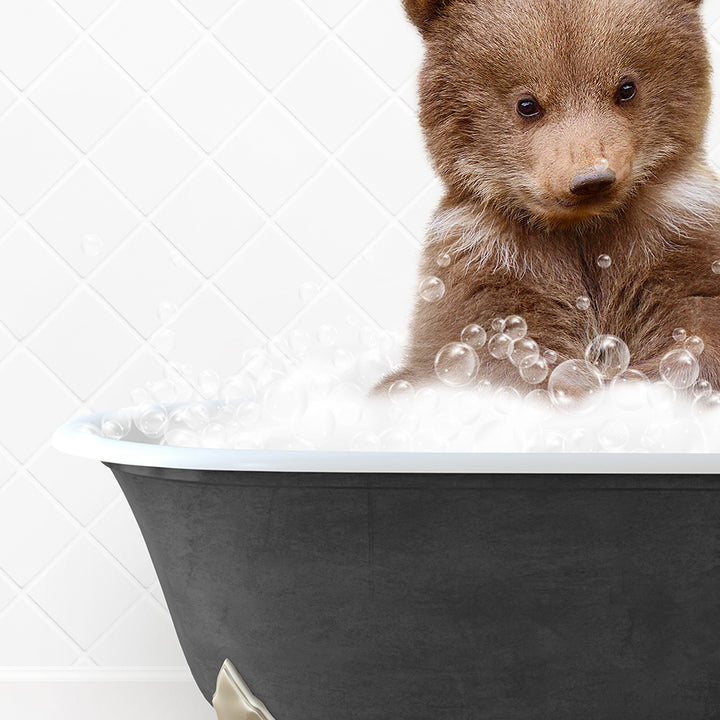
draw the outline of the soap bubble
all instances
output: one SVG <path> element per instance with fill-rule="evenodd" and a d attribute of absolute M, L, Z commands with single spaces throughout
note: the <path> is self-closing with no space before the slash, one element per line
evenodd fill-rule
<path fill-rule="evenodd" d="M 226 403 L 236 402 L 251 399 L 255 397 L 255 388 L 253 382 L 248 376 L 242 374 L 238 374 L 225 379 L 221 384 L 219 394 L 222 401 Z"/>
<path fill-rule="evenodd" d="M 711 414 L 720 417 L 720 392 L 712 392 L 709 396 L 699 397 L 696 398 L 693 403 L 693 410 L 696 415 L 706 415 Z"/>
<path fill-rule="evenodd" d="M 168 426 L 169 419 L 167 411 L 164 407 L 157 405 L 150 405 L 138 409 L 134 419 L 135 424 L 139 431 L 150 438 L 159 438 L 164 434 Z"/>
<path fill-rule="evenodd" d="M 565 362 L 555 368 L 550 376 L 548 389 L 554 404 L 558 409 L 571 411 L 581 409 L 589 410 L 597 404 L 603 385 L 602 378 L 595 368 L 584 360 L 573 359 Z"/>
<path fill-rule="evenodd" d="M 598 257 L 597 262 L 598 266 L 602 269 L 608 269 L 612 264 L 612 259 L 608 254 L 603 254 Z"/>
<path fill-rule="evenodd" d="M 712 272 L 716 274 L 720 274 L 720 260 L 718 260 L 712 263 Z"/>
<path fill-rule="evenodd" d="M 440 395 L 436 389 L 431 387 L 423 387 L 418 390 L 415 395 L 415 405 L 420 413 L 429 415 L 437 409 L 440 403 Z"/>
<path fill-rule="evenodd" d="M 308 331 L 303 328 L 295 328 L 290 332 L 288 341 L 291 348 L 297 355 L 302 355 L 309 349 L 312 343 L 311 337 Z"/>
<path fill-rule="evenodd" d="M 499 360 L 509 358 L 509 357 L 512 350 L 513 342 L 509 335 L 502 333 L 493 335 L 488 344 L 488 350 L 491 356 Z"/>
<path fill-rule="evenodd" d="M 540 349 L 538 345 L 532 338 L 527 337 L 523 337 L 514 341 L 510 349 L 509 360 L 517 367 L 521 367 L 524 363 L 531 364 L 537 361 L 540 356 Z"/>
<path fill-rule="evenodd" d="M 606 451 L 619 451 L 626 447 L 630 439 L 630 433 L 626 424 L 617 420 L 612 420 L 603 424 L 598 432 L 598 439 L 601 447 Z"/>
<path fill-rule="evenodd" d="M 262 417 L 262 407 L 257 401 L 246 401 L 239 404 L 235 411 L 235 417 L 241 428 L 248 429 L 255 429 L 259 424 Z"/>
<path fill-rule="evenodd" d="M 338 336 L 338 330 L 333 326 L 328 324 L 324 324 L 319 327 L 317 334 L 320 345 L 324 347 L 331 347 L 336 344 Z"/>
<path fill-rule="evenodd" d="M 525 337 L 527 333 L 527 323 L 521 316 L 513 315 L 506 318 L 504 322 L 504 328 L 503 332 L 509 336 L 513 341 L 517 341 Z"/>
<path fill-rule="evenodd" d="M 646 406 L 648 399 L 648 393 L 650 389 L 650 382 L 646 375 L 641 371 L 634 369 L 628 369 L 614 377 L 612 383 L 612 387 L 616 394 L 615 401 L 622 410 L 634 411 Z"/>
<path fill-rule="evenodd" d="M 136 406 L 147 405 L 151 403 L 151 396 L 150 391 L 148 387 L 138 387 L 131 390 L 131 397 L 134 405 Z"/>
<path fill-rule="evenodd" d="M 174 402 L 178 399 L 178 394 L 177 387 L 169 380 L 164 378 L 154 382 L 151 387 L 150 393 L 154 402 L 158 404 L 166 404 Z"/>
<path fill-rule="evenodd" d="M 462 342 L 477 350 L 481 349 L 486 344 L 487 338 L 487 333 L 480 325 L 474 324 L 470 324 L 463 329 L 461 336 Z"/>
<path fill-rule="evenodd" d="M 585 296 L 581 296 L 576 299 L 576 306 L 579 310 L 584 311 L 589 310 L 591 306 L 591 302 L 589 297 Z"/>
<path fill-rule="evenodd" d="M 496 318 L 492 320 L 491 325 L 492 330 L 496 333 L 503 333 L 505 328 L 505 320 L 501 318 Z"/>
<path fill-rule="evenodd" d="M 653 422 L 644 429 L 641 440 L 641 444 L 645 449 L 650 451 L 662 449 L 664 443 L 665 431 L 662 425 Z"/>
<path fill-rule="evenodd" d="M 269 385 L 265 392 L 263 406 L 268 415 L 275 420 L 280 421 L 298 418 L 304 414 L 308 406 L 307 390 L 300 383 L 287 378 L 281 378 Z"/>
<path fill-rule="evenodd" d="M 129 434 L 132 426 L 132 414 L 127 410 L 120 410 L 118 411 L 110 412 L 103 415 L 100 428 L 103 436 L 113 440 L 121 440 Z"/>
<path fill-rule="evenodd" d="M 554 409 L 551 397 L 548 391 L 543 389 L 537 389 L 532 391 L 525 396 L 524 403 L 525 408 L 529 411 L 532 417 L 538 419 L 546 418 L 552 413 Z"/>
<path fill-rule="evenodd" d="M 357 369 L 360 381 L 364 383 L 374 382 L 382 376 L 391 370 L 392 364 L 388 358 L 377 349 L 363 351 L 358 358 Z"/>
<path fill-rule="evenodd" d="M 688 418 L 674 421 L 667 428 L 665 434 L 663 450 L 667 452 L 680 453 L 697 452 L 701 450 L 704 444 L 704 439 L 701 426 L 695 420 Z"/>
<path fill-rule="evenodd" d="M 201 433 L 201 443 L 204 448 L 222 448 L 226 443 L 227 438 L 226 429 L 222 423 L 212 422 L 205 427 Z"/>
<path fill-rule="evenodd" d="M 703 340 L 698 336 L 691 336 L 686 339 L 684 343 L 684 348 L 697 358 L 701 356 L 705 348 L 705 344 Z"/>
<path fill-rule="evenodd" d="M 103 242 L 100 236 L 93 234 L 87 234 L 82 239 L 82 251 L 89 257 L 97 257 L 103 252 L 104 246 Z"/>
<path fill-rule="evenodd" d="M 273 370 L 273 362 L 268 350 L 262 347 L 254 347 L 247 349 L 243 355 L 241 364 L 244 373 L 246 373 L 256 380 L 261 379 Z"/>
<path fill-rule="evenodd" d="M 157 313 L 158 317 L 162 322 L 166 322 L 172 318 L 177 312 L 178 308 L 173 302 L 169 301 L 164 301 L 159 304 L 157 309 Z"/>
<path fill-rule="evenodd" d="M 203 397 L 207 399 L 213 399 L 217 397 L 220 387 L 221 382 L 218 373 L 212 370 L 206 369 L 199 372 L 197 383 L 198 390 Z"/>
<path fill-rule="evenodd" d="M 370 325 L 363 325 L 359 331 L 359 338 L 362 345 L 368 348 L 376 348 L 380 342 L 380 333 L 377 328 Z"/>
<path fill-rule="evenodd" d="M 549 368 L 546 360 L 541 356 L 536 358 L 527 358 L 520 364 L 520 375 L 524 381 L 532 385 L 536 385 L 542 383 L 547 377 L 549 373 Z"/>
<path fill-rule="evenodd" d="M 451 254 L 447 252 L 441 252 L 437 257 L 436 261 L 438 266 L 442 268 L 448 267 L 451 264 L 452 260 Z"/>
<path fill-rule="evenodd" d="M 684 342 L 687 338 L 687 331 L 683 328 L 676 328 L 672 334 L 673 339 L 677 342 Z"/>
<path fill-rule="evenodd" d="M 181 407 L 175 417 L 186 425 L 191 431 L 200 432 L 210 421 L 210 412 L 207 406 L 202 403 L 196 402 Z"/>
<path fill-rule="evenodd" d="M 357 359 L 352 352 L 343 348 L 336 348 L 333 353 L 333 367 L 341 374 L 346 374 L 352 372 L 355 368 L 357 364 Z"/>
<path fill-rule="evenodd" d="M 398 404 L 407 402 L 413 398 L 415 393 L 413 385 L 409 382 L 404 380 L 398 380 L 391 384 L 388 390 L 388 396 L 391 402 Z"/>
<path fill-rule="evenodd" d="M 700 370 L 698 362 L 696 358 L 692 353 L 685 349 L 677 349 L 669 352 L 662 359 L 660 365 L 660 374 L 664 381 L 671 387 L 676 390 L 681 390 L 686 389 L 694 385 L 699 376 Z"/>
<path fill-rule="evenodd" d="M 543 354 L 543 356 L 549 366 L 554 365 L 558 362 L 558 354 L 555 350 L 547 349 Z"/>
<path fill-rule="evenodd" d="M 422 299 L 428 302 L 437 302 L 444 297 L 446 290 L 445 285 L 442 280 L 436 277 L 427 277 L 420 283 L 419 292 Z"/>
<path fill-rule="evenodd" d="M 596 368 L 602 377 L 610 379 L 624 372 L 629 367 L 630 359 L 630 353 L 627 345 L 617 337 L 610 335 L 600 335 L 595 337 L 586 349 L 585 360 Z"/>
<path fill-rule="evenodd" d="M 706 398 L 711 396 L 713 392 L 712 384 L 708 381 L 704 380 L 699 380 L 693 388 L 693 393 L 694 397 L 699 398 Z"/>
<path fill-rule="evenodd" d="M 479 360 L 476 352 L 472 347 L 464 343 L 449 343 L 438 352 L 435 359 L 435 371 L 438 378 L 445 384 L 451 387 L 462 387 L 468 385 L 477 375 L 479 367 Z"/>
<path fill-rule="evenodd" d="M 503 414 L 514 414 L 519 410 L 522 398 L 518 390 L 512 387 L 506 386 L 498 389 L 493 393 L 492 400 L 493 407 L 499 412 Z"/>

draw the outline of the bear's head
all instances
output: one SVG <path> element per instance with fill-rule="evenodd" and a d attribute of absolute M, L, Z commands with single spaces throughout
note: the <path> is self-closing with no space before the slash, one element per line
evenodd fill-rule
<path fill-rule="evenodd" d="M 421 31 L 426 45 L 426 57 L 420 77 L 420 117 L 433 163 L 455 199 L 477 199 L 492 205 L 518 220 L 543 228 L 582 226 L 585 221 L 616 213 L 646 184 L 679 166 L 702 147 L 711 99 L 709 56 L 699 10 L 700 0 L 403 0 L 408 15 Z"/>

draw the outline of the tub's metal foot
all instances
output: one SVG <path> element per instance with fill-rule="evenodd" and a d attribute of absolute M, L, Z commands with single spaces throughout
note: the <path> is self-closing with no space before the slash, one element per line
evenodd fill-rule
<path fill-rule="evenodd" d="M 219 720 L 275 720 L 262 702 L 254 696 L 245 682 L 230 661 L 226 659 L 222 666 L 217 679 L 216 691 L 213 696 L 213 704 Z"/>

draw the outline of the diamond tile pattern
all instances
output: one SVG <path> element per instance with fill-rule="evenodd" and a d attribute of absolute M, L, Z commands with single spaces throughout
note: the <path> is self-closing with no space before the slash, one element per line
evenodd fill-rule
<path fill-rule="evenodd" d="M 346 320 L 401 330 L 410 311 L 417 253 L 426 223 L 442 192 L 428 165 L 416 118 L 416 72 L 423 52 L 418 35 L 403 16 L 400 0 L 10 0 L 0 4 L 0 475 L 0 666 L 184 666 L 161 592 L 138 531 L 110 473 L 98 463 L 62 456 L 48 446 L 51 431 L 68 417 L 129 402 L 131 388 L 162 377 L 167 362 L 146 342 L 161 325 L 157 305 L 171 301 L 179 310 L 166 325 L 176 336 L 166 358 L 230 374 L 245 348 L 297 327 L 314 328 L 326 321 L 350 330 Z M 720 2 L 706 0 L 704 7 L 716 67 L 720 67 Z M 707 141 L 720 169 L 720 114 L 716 113 Z M 318 287 L 312 300 L 299 290 L 306 283 Z M 720 109 L 720 77 L 715 105 Z"/>

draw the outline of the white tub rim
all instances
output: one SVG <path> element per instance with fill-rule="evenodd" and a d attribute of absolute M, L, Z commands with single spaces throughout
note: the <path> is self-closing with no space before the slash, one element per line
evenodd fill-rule
<path fill-rule="evenodd" d="M 424 473 L 435 474 L 581 474 L 720 475 L 720 453 L 567 453 L 561 452 L 533 453 L 519 452 L 515 453 L 400 452 L 299 451 L 186 448 L 110 439 L 87 432 L 88 423 L 99 425 L 103 412 L 70 420 L 56 430 L 51 441 L 53 447 L 61 452 L 87 459 L 128 466 L 209 471 L 243 471 L 266 472 L 406 474 Z"/>

